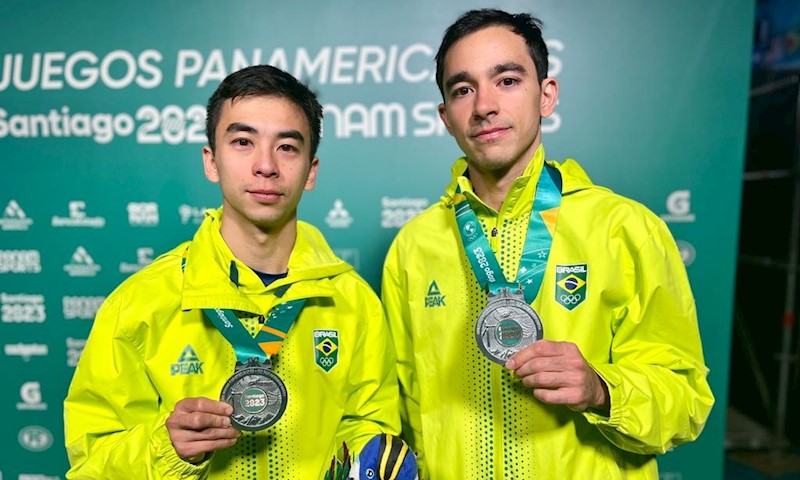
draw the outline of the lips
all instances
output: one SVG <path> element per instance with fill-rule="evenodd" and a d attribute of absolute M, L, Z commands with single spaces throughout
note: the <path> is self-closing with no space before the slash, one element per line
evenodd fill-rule
<path fill-rule="evenodd" d="M 257 200 L 264 202 L 272 202 L 276 201 L 284 195 L 279 190 L 269 189 L 248 189 L 247 192 Z"/>
<path fill-rule="evenodd" d="M 492 141 L 497 139 L 505 135 L 511 128 L 505 127 L 492 127 L 490 128 L 483 128 L 473 135 L 473 137 L 481 141 Z"/>

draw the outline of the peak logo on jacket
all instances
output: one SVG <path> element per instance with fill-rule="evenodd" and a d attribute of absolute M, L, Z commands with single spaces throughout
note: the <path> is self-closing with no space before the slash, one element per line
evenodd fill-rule
<path fill-rule="evenodd" d="M 587 280 L 588 268 L 587 264 L 575 264 L 571 265 L 556 265 L 555 290 L 555 296 L 558 303 L 571 311 L 586 299 Z"/>
<path fill-rule="evenodd" d="M 172 376 L 177 375 L 204 374 L 203 369 L 204 362 L 200 361 L 192 346 L 187 344 L 177 360 L 177 363 L 172 363 L 170 372 Z"/>
<path fill-rule="evenodd" d="M 436 307 L 441 307 L 446 306 L 445 301 L 446 295 L 442 295 L 437 284 L 435 280 L 431 282 L 425 297 L 425 308 Z"/>

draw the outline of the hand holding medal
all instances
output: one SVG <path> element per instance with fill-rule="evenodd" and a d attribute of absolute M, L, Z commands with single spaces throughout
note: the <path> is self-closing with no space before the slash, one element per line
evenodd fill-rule
<path fill-rule="evenodd" d="M 211 452 L 232 446 L 240 435 L 239 431 L 231 427 L 230 416 L 233 407 L 225 403 L 202 397 L 185 398 L 177 402 L 172 413 L 164 422 L 176 453 L 180 458 L 189 463 L 197 464 L 205 460 Z"/>

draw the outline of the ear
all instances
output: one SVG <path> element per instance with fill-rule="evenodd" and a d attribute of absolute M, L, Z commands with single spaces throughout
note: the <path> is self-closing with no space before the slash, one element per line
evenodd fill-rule
<path fill-rule="evenodd" d="M 209 146 L 204 146 L 202 155 L 203 157 L 204 172 L 207 179 L 214 183 L 219 183 L 219 177 L 216 160 L 214 154 Z"/>
<path fill-rule="evenodd" d="M 441 121 L 443 122 L 449 134 L 452 136 L 454 135 L 447 117 L 446 108 L 445 103 L 440 103 L 438 106 L 438 110 Z"/>
<path fill-rule="evenodd" d="M 319 160 L 317 156 L 312 158 L 310 167 L 307 179 L 305 185 L 304 190 L 309 191 L 314 189 L 315 187 L 319 164 Z"/>
<path fill-rule="evenodd" d="M 553 112 L 558 102 L 558 85 L 556 79 L 552 77 L 548 77 L 543 80 L 541 85 L 540 108 L 541 117 L 549 117 Z"/>

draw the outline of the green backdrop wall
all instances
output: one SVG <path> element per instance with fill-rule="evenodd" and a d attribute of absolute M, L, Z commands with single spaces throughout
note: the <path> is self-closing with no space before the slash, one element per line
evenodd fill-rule
<path fill-rule="evenodd" d="M 201 163 L 205 101 L 226 74 L 252 63 L 270 63 L 293 72 L 317 90 L 326 109 L 318 186 L 301 202 L 300 217 L 321 227 L 336 251 L 378 289 L 383 256 L 399 225 L 440 197 L 458 148 L 437 119 L 433 56 L 445 27 L 467 8 L 493 6 L 540 15 L 551 54 L 551 74 L 558 77 L 562 91 L 555 116 L 545 122 L 544 141 L 549 159 L 577 158 L 595 181 L 646 204 L 667 221 L 681 247 L 697 299 L 705 352 L 717 403 L 701 440 L 668 453 L 661 462 L 662 480 L 722 478 L 732 302 L 754 5 L 754 0 L 678 0 L 663 2 L 559 0 L 479 2 L 475 1 L 411 0 L 390 5 L 345 0 L 310 2 L 205 1 L 73 2 L 5 0 L 0 8 L 0 326 L 2 385 L 0 393 L 0 478 L 26 480 L 63 478 L 68 465 L 63 445 L 62 401 L 99 303 L 118 283 L 162 252 L 192 235 L 206 208 L 221 203 L 217 187 L 204 180 Z"/>

